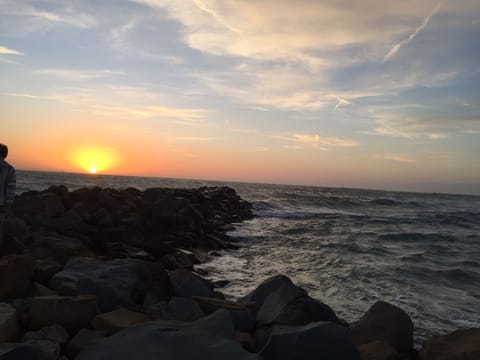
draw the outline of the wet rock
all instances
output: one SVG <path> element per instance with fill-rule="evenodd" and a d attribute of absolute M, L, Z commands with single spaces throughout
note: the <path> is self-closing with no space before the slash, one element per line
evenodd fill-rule
<path fill-rule="evenodd" d="M 212 294 L 213 290 L 213 286 L 209 282 L 197 275 L 196 275 L 189 271 L 184 269 L 178 269 L 173 271 L 169 272 L 170 281 L 173 287 L 175 295 L 181 297 L 190 297 L 197 296 L 208 297 Z"/>
<path fill-rule="evenodd" d="M 446 335 L 433 337 L 424 343 L 420 353 L 420 358 L 423 360 L 476 360 L 480 359 L 480 328 L 473 328 L 469 329 L 458 330 Z"/>
<path fill-rule="evenodd" d="M 9 255 L 0 258 L 0 301 L 1 301 L 9 297 L 21 297 L 27 294 L 34 272 L 34 261 L 32 256 L 28 255 Z"/>
<path fill-rule="evenodd" d="M 108 335 L 110 335 L 124 329 L 137 324 L 144 322 L 148 319 L 146 315 L 142 313 L 135 312 L 122 308 L 120 308 L 110 312 L 99 314 L 92 320 L 92 326 L 95 330 L 99 330 L 104 332 Z"/>
<path fill-rule="evenodd" d="M 76 360 L 90 360 L 111 359 L 122 360 L 130 359 L 157 360 L 161 354 L 162 359 L 189 360 L 202 360 L 206 359 L 215 360 L 248 360 L 261 359 L 256 354 L 252 354 L 244 350 L 238 342 L 234 340 L 235 335 L 232 322 L 227 311 L 219 311 L 195 322 L 180 322 L 159 320 L 147 322 L 121 331 L 92 345 L 87 347 L 77 355 Z"/>
<path fill-rule="evenodd" d="M 401 353 L 409 353 L 413 351 L 413 324 L 410 318 L 402 309 L 383 301 L 378 301 L 369 309 L 357 323 L 353 324 L 351 328 L 352 334 L 355 344 L 360 345 L 370 343 L 376 340 L 381 341 L 389 345 Z"/>
<path fill-rule="evenodd" d="M 172 297 L 169 302 L 163 301 L 152 305 L 147 309 L 146 314 L 152 319 L 174 320 L 181 321 L 194 321 L 200 319 L 205 315 L 200 306 L 193 300 L 189 298 L 176 297 Z"/>
<path fill-rule="evenodd" d="M 10 305 L 5 303 L 0 303 L 0 344 L 7 342 L 14 341 L 17 339 L 19 332 L 17 313 L 16 309 Z"/>
<path fill-rule="evenodd" d="M 101 331 L 83 328 L 74 336 L 68 344 L 67 349 L 67 355 L 73 358 L 84 348 L 95 341 L 95 340 L 100 339 L 106 336 L 105 332 Z"/>
<path fill-rule="evenodd" d="M 90 324 L 91 320 L 97 315 L 98 311 L 96 297 L 89 295 L 81 295 L 79 296 L 47 296 L 31 298 L 29 301 L 29 317 L 30 321 L 29 325 L 30 329 L 38 329 L 55 324 L 58 324 L 70 331 L 75 331 Z"/>
<path fill-rule="evenodd" d="M 260 353 L 265 360 L 309 360 L 313 359 L 332 360 L 360 360 L 360 355 L 353 343 L 349 332 L 347 328 L 331 322 L 317 322 L 302 326 L 274 326 L 270 339 Z"/>
<path fill-rule="evenodd" d="M 396 350 L 389 345 L 383 342 L 377 340 L 370 343 L 358 346 L 359 352 L 360 350 L 362 360 L 401 360 L 401 356 Z"/>
<path fill-rule="evenodd" d="M 51 281 L 51 288 L 55 290 L 59 286 L 63 283 L 68 282 L 72 282 L 76 284 L 79 294 L 91 294 L 96 295 L 100 312 L 106 312 L 111 311 L 120 306 L 128 308 L 133 310 L 137 308 L 131 299 L 131 295 L 136 279 L 139 260 L 133 259 L 119 259 L 108 261 L 90 258 L 73 258 L 67 263 L 62 271 L 54 275 Z"/>

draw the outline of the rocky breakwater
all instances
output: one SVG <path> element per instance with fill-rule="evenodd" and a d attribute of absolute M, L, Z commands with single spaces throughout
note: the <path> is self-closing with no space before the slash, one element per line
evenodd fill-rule
<path fill-rule="evenodd" d="M 150 189 L 143 192 L 137 190 L 83 189 L 71 192 L 60 185 L 41 192 L 24 193 L 16 199 L 13 215 L 7 221 L 0 261 L 0 359 L 43 360 L 165 359 L 294 360 L 312 359 L 379 360 L 412 359 L 434 360 L 443 359 L 479 359 L 479 329 L 470 329 L 429 340 L 420 352 L 413 349 L 413 325 L 407 314 L 397 307 L 381 301 L 374 304 L 359 321 L 350 325 L 338 318 L 333 309 L 320 301 L 312 298 L 286 276 L 278 275 L 266 280 L 247 296 L 236 301 L 227 300 L 215 285 L 195 272 L 194 265 L 206 251 L 232 247 L 224 232 L 234 223 L 251 217 L 251 207 L 228 188 L 203 188 L 192 190 Z"/>

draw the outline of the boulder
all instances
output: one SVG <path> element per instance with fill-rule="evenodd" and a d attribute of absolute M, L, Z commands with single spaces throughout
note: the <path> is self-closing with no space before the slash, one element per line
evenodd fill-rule
<path fill-rule="evenodd" d="M 62 265 L 58 262 L 53 259 L 48 259 L 41 258 L 43 259 L 36 259 L 35 261 L 34 280 L 44 285 L 48 285 L 53 275 L 58 272 L 62 269 Z"/>
<path fill-rule="evenodd" d="M 335 323 L 329 322 L 317 322 L 302 326 L 289 326 L 275 325 L 267 343 L 260 352 L 261 356 L 266 360 L 309 360 L 313 359 L 332 360 L 360 360 L 360 354 L 353 343 L 348 329 Z"/>
<path fill-rule="evenodd" d="M 91 320 L 97 315 L 98 311 L 96 297 L 91 295 L 69 296 L 60 296 L 54 295 L 52 296 L 46 296 L 31 298 L 29 301 L 29 309 L 30 329 L 38 329 L 55 324 L 58 324 L 70 331 L 75 331 L 90 324 Z"/>
<path fill-rule="evenodd" d="M 4 231 L 4 236 L 9 236 L 15 238 L 20 241 L 24 240 L 28 234 L 28 227 L 23 219 L 16 217 L 10 217 L 10 216 L 5 219 L 3 231 Z"/>
<path fill-rule="evenodd" d="M 35 244 L 32 253 L 36 258 L 47 259 L 51 259 L 60 264 L 65 264 L 71 257 L 80 256 L 93 257 L 94 253 L 80 240 L 74 237 L 56 234 L 51 234 L 45 235 L 35 235 L 34 240 Z"/>
<path fill-rule="evenodd" d="M 5 343 L 0 345 L 0 360 L 38 360 L 41 354 L 40 349 L 36 346 L 31 344 L 21 343 Z"/>
<path fill-rule="evenodd" d="M 174 290 L 168 273 L 160 263 L 144 262 L 138 266 L 136 279 L 132 293 L 132 298 L 135 303 L 143 305 L 146 308 L 151 305 L 160 301 L 167 301 L 172 297 Z"/>
<path fill-rule="evenodd" d="M 43 328 L 37 331 L 29 331 L 24 334 L 22 341 L 25 342 L 36 340 L 46 340 L 57 343 L 62 346 L 66 344 L 69 339 L 69 335 L 65 328 L 57 324 L 56 324 Z"/>
<path fill-rule="evenodd" d="M 200 319 L 205 315 L 200 306 L 195 301 L 190 298 L 172 297 L 170 301 L 159 302 L 150 306 L 145 313 L 152 319 L 176 320 L 181 321 L 194 321 Z"/>
<path fill-rule="evenodd" d="M 5 303 L 0 303 L 0 344 L 7 342 L 14 341 L 17 339 L 19 332 L 17 313 L 16 309 L 10 305 Z"/>
<path fill-rule="evenodd" d="M 142 313 L 134 312 L 123 308 L 119 308 L 113 311 L 105 313 L 99 314 L 92 320 L 92 326 L 95 330 L 99 330 L 104 332 L 108 335 L 110 335 L 124 329 L 137 324 L 144 322 L 148 319 L 146 315 Z"/>
<path fill-rule="evenodd" d="M 358 346 L 359 352 L 360 350 L 362 360 L 401 360 L 401 357 L 399 353 L 389 345 L 383 342 L 377 340 L 370 343 Z"/>
<path fill-rule="evenodd" d="M 473 328 L 467 329 L 458 330 L 446 335 L 434 337 L 424 342 L 420 354 L 421 360 L 476 360 L 480 359 L 480 328 Z"/>
<path fill-rule="evenodd" d="M 34 273 L 34 261 L 31 255 L 8 255 L 0 258 L 0 301 L 1 301 L 9 297 L 23 297 L 27 292 Z"/>
<path fill-rule="evenodd" d="M 32 291 L 33 297 L 41 296 L 58 295 L 57 292 L 56 292 L 41 284 L 34 282 L 32 286 Z"/>
<path fill-rule="evenodd" d="M 84 348 L 88 345 L 92 343 L 97 339 L 103 338 L 106 334 L 102 331 L 94 330 L 83 328 L 71 339 L 67 346 L 67 353 L 72 359 Z"/>
<path fill-rule="evenodd" d="M 98 341 L 94 344 L 87 347 L 77 355 L 76 360 L 105 360 L 109 359 L 124 360 L 131 359 L 158 360 L 160 355 L 163 360 L 202 360 L 206 359 L 213 360 L 261 360 L 259 356 L 245 351 L 238 342 L 234 340 L 235 335 L 232 321 L 228 312 L 223 309 L 213 314 L 194 322 L 182 322 L 158 320 L 148 322 L 123 330 L 109 337 Z"/>
<path fill-rule="evenodd" d="M 376 340 L 381 341 L 389 345 L 401 353 L 409 353 L 413 351 L 413 324 L 409 316 L 401 309 L 386 302 L 378 301 L 368 310 L 358 322 L 352 325 L 351 329 L 353 339 L 356 345 L 360 345 L 370 343 Z"/>
<path fill-rule="evenodd" d="M 197 296 L 208 297 L 212 294 L 213 290 L 213 285 L 209 284 L 206 280 L 188 270 L 184 269 L 177 269 L 169 272 L 170 281 L 173 286 L 175 296 L 184 297 L 190 297 Z"/>
<path fill-rule="evenodd" d="M 283 275 L 278 275 L 264 281 L 255 290 L 240 301 L 245 303 L 249 302 L 255 304 L 253 308 L 256 313 L 256 322 L 257 326 L 265 326 L 273 324 L 294 325 L 304 325 L 311 322 L 322 321 L 332 321 L 340 324 L 340 322 L 335 313 L 329 306 L 317 300 L 310 298 L 304 290 L 294 285 L 290 279 Z"/>
<path fill-rule="evenodd" d="M 133 259 L 119 259 L 107 261 L 91 258 L 72 258 L 65 266 L 63 270 L 53 276 L 50 283 L 53 290 L 60 287 L 62 283 L 69 282 L 75 283 L 78 290 L 79 294 L 91 294 L 96 295 L 100 312 L 106 312 L 111 311 L 120 306 L 134 310 L 138 307 L 131 301 L 131 295 L 136 279 L 137 267 L 141 260 Z"/>
<path fill-rule="evenodd" d="M 61 349 L 60 344 L 49 340 L 43 340 L 33 339 L 25 342 L 22 344 L 30 345 L 36 349 L 37 354 L 35 358 L 37 360 L 55 360 L 59 359 Z"/>

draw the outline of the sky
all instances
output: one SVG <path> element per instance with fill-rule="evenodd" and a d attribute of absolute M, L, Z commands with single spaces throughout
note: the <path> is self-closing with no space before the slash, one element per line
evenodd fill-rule
<path fill-rule="evenodd" d="M 480 1 L 412 0 L 397 1 L 367 0 L 51 0 L 40 1 L 0 0 L 0 142 L 10 146 L 8 161 L 18 169 L 24 169 L 310 185 L 480 194 Z"/>

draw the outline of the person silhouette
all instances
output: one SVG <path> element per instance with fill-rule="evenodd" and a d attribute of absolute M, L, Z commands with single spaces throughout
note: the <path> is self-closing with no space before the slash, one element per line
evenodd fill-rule
<path fill-rule="evenodd" d="M 13 203 L 15 194 L 16 184 L 16 172 L 14 167 L 7 162 L 5 160 L 8 154 L 8 147 L 5 145 L 0 143 L 0 250 L 2 247 L 3 231 L 3 227 L 4 223 L 7 213 L 11 210 Z"/>

